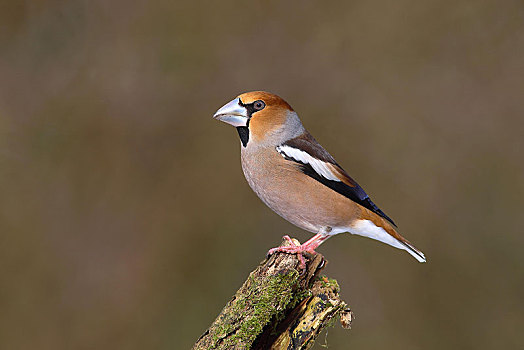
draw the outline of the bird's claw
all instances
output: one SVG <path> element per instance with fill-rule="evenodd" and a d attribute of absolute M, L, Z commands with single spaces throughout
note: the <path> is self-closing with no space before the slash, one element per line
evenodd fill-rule
<path fill-rule="evenodd" d="M 268 257 L 277 252 L 280 252 L 290 254 L 296 254 L 300 262 L 299 267 L 300 269 L 305 270 L 306 266 L 305 258 L 304 257 L 304 253 L 308 253 L 314 255 L 316 254 L 315 250 L 309 246 L 304 244 L 302 245 L 297 245 L 287 234 L 282 238 L 286 240 L 292 245 L 288 246 L 281 246 L 270 249 L 267 254 Z"/>

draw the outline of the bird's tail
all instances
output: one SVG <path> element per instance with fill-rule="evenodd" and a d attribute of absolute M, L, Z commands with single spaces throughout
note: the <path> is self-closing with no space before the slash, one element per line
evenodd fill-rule
<path fill-rule="evenodd" d="M 369 218 L 361 219 L 355 221 L 347 228 L 350 233 L 367 237 L 383 242 L 397 248 L 405 250 L 418 260 L 420 262 L 426 262 L 426 258 L 422 252 L 414 247 L 411 243 L 399 234 L 395 229 L 391 223 L 373 213 Z"/>
<path fill-rule="evenodd" d="M 399 240 L 401 244 L 405 247 L 405 250 L 421 263 L 422 263 L 426 262 L 426 258 L 424 254 L 419 250 L 417 249 L 410 243 L 406 240 Z"/>
<path fill-rule="evenodd" d="M 381 221 L 381 225 L 385 230 L 388 234 L 394 238 L 395 243 L 386 242 L 398 248 L 406 250 L 406 251 L 421 263 L 426 262 L 426 258 L 424 254 L 419 250 L 399 233 L 391 223 L 380 217 Z"/>
<path fill-rule="evenodd" d="M 425 255 L 406 239 L 396 231 L 394 227 L 390 225 L 387 225 L 386 230 L 389 234 L 395 238 L 398 243 L 400 243 L 397 247 L 405 250 L 416 259 L 421 263 L 422 263 L 426 262 L 426 258 Z"/>

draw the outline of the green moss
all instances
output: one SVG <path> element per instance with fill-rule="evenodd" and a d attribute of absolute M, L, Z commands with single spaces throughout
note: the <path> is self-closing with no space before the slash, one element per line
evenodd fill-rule
<path fill-rule="evenodd" d="M 212 348 L 216 348 L 220 340 L 230 333 L 235 331 L 235 334 L 227 339 L 223 347 L 227 348 L 240 341 L 247 346 L 253 343 L 262 330 L 272 319 L 287 309 L 289 305 L 294 299 L 293 294 L 299 275 L 296 270 L 290 270 L 283 274 L 268 277 L 264 279 L 256 279 L 251 275 L 241 291 L 231 303 L 227 307 L 231 310 L 227 313 L 234 316 L 236 322 L 232 325 L 230 321 L 228 326 L 217 325 L 213 339 Z"/>
<path fill-rule="evenodd" d="M 334 292 L 336 293 L 340 292 L 340 287 L 337 280 L 335 279 L 328 278 L 328 277 L 323 275 L 317 277 L 317 280 L 321 282 L 323 287 L 328 287 L 333 288 Z"/>
<path fill-rule="evenodd" d="M 295 294 L 295 296 L 291 301 L 288 306 L 288 309 L 291 309 L 297 306 L 298 304 L 299 303 L 306 298 L 310 297 L 312 295 L 311 290 L 307 289 Z"/>

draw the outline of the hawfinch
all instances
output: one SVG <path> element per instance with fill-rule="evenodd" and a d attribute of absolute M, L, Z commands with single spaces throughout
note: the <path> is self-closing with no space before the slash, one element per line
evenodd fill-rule
<path fill-rule="evenodd" d="M 278 96 L 267 92 L 257 91 L 242 94 L 222 107 L 212 117 L 236 127 L 241 143 L 241 164 L 246 179 L 250 186 L 263 202 L 279 215 L 293 224 L 316 235 L 302 245 L 296 245 L 287 236 L 283 237 L 291 242 L 291 246 L 270 249 L 269 254 L 279 251 L 297 254 L 303 268 L 305 263 L 302 253 L 306 252 L 314 254 L 317 247 L 331 236 L 345 232 L 371 238 L 388 244 L 394 247 L 405 250 L 421 263 L 426 261 L 424 254 L 416 248 L 396 231 L 394 222 L 382 210 L 377 207 L 366 193 L 342 168 L 335 160 L 313 137 L 303 126 L 298 116 L 287 102 Z"/>

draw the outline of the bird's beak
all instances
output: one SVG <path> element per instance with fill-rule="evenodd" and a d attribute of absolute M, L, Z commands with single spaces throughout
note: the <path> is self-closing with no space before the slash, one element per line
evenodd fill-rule
<path fill-rule="evenodd" d="M 222 107 L 214 114 L 213 118 L 224 122 L 237 127 L 246 127 L 249 119 L 247 109 L 241 105 L 240 98 L 236 98 L 228 103 Z"/>

